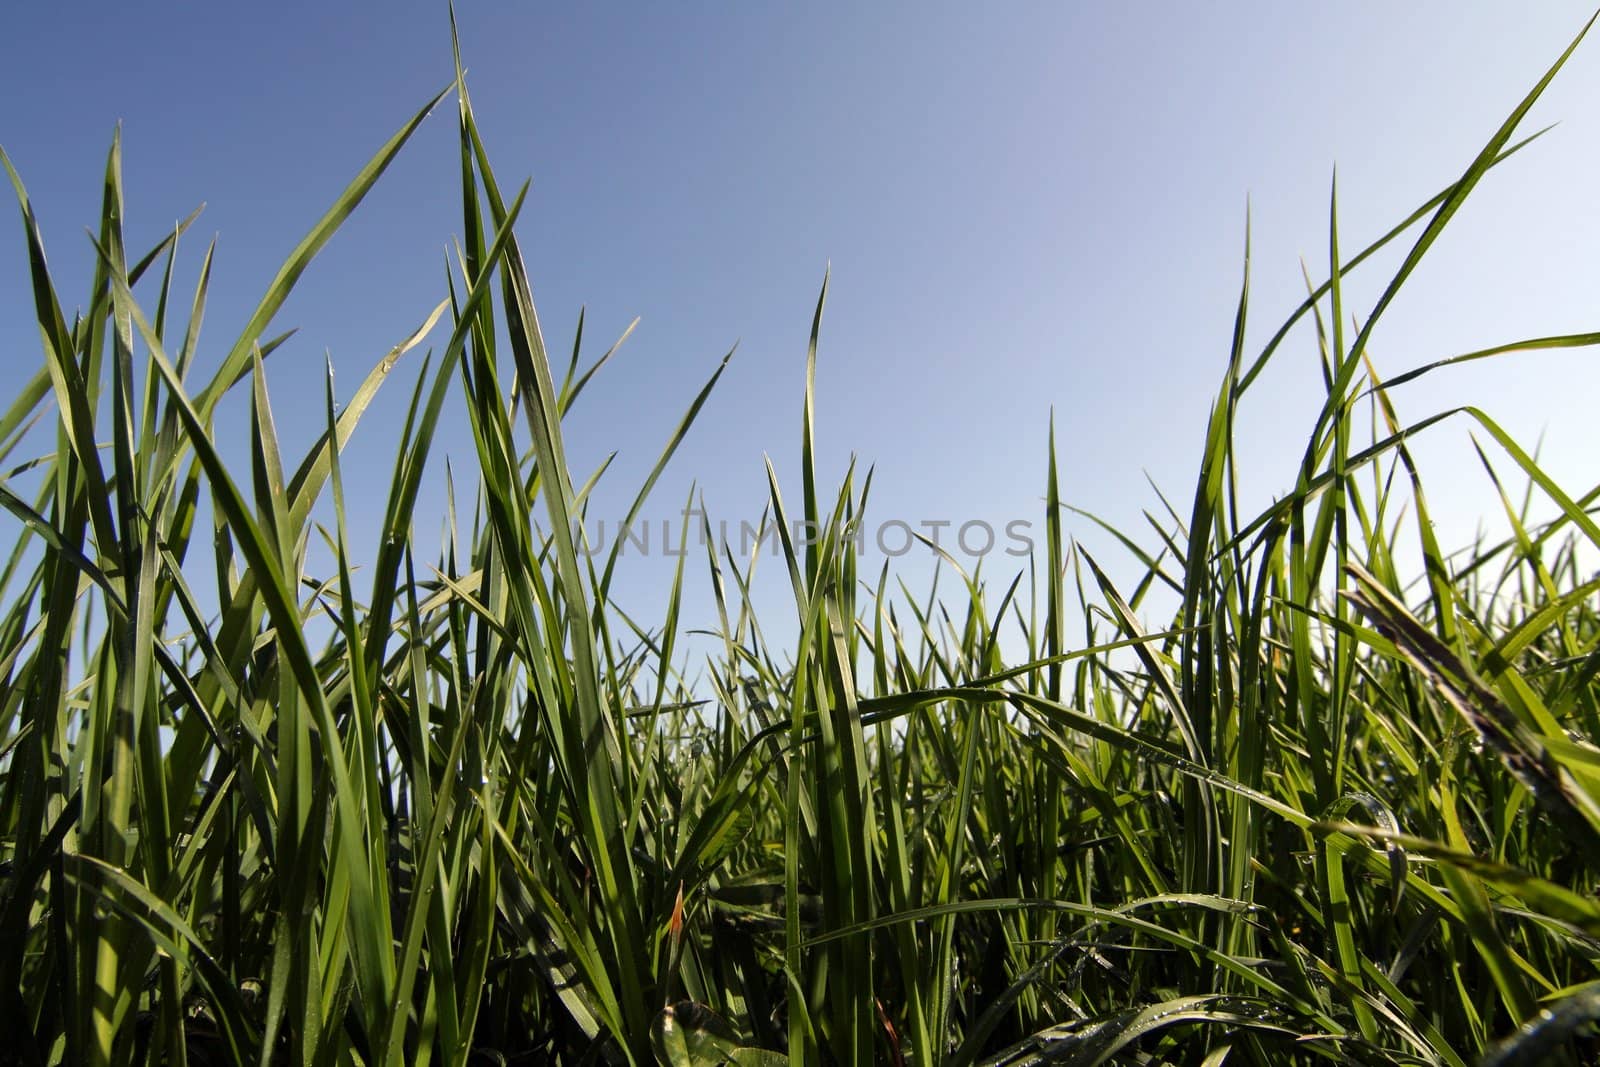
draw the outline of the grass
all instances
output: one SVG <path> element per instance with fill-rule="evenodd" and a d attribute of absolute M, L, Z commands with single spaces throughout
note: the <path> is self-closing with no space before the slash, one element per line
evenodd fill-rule
<path fill-rule="evenodd" d="M 659 622 L 645 628 L 613 604 L 614 555 L 573 542 L 588 492 L 568 474 L 561 421 L 603 358 L 554 361 L 543 340 L 515 230 L 525 191 L 499 187 L 458 73 L 462 229 L 443 300 L 339 408 L 325 391 L 326 432 L 305 457 L 281 452 L 264 374 L 274 316 L 303 272 L 448 89 L 401 127 L 295 250 L 220 360 L 198 343 L 211 257 L 192 294 L 177 291 L 175 234 L 137 259 L 124 246 L 119 145 L 109 156 L 88 309 L 69 321 L 22 180 L 5 161 L 23 213 L 44 363 L 0 413 L 0 501 L 23 529 L 0 574 L 0 1053 L 10 1063 L 627 1064 L 1513 1064 L 1594 1062 L 1600 1001 L 1600 617 L 1595 486 L 1565 491 L 1481 409 L 1402 420 L 1389 387 L 1460 361 L 1600 341 L 1593 333 L 1501 345 L 1383 380 L 1366 352 L 1369 334 L 1480 179 L 1525 144 L 1516 131 L 1570 48 L 1453 183 L 1369 249 L 1346 256 L 1332 198 L 1326 278 L 1260 352 L 1246 350 L 1248 273 L 1190 504 L 1121 539 L 1142 575 L 1125 589 L 1067 535 L 1051 445 L 1043 551 L 1015 581 L 960 573 L 956 595 L 918 597 L 862 565 L 847 531 L 869 496 L 871 474 L 818 485 L 812 391 L 827 286 L 809 340 L 798 488 L 770 473 L 770 510 L 799 623 L 793 648 L 769 648 L 748 592 L 754 559 L 707 549 L 720 645 L 697 688 L 678 672 L 684 558 Z M 1312 323 L 1327 391 L 1292 488 L 1259 515 L 1240 510 L 1232 426 L 1257 377 L 1298 322 Z M 1512 536 L 1448 555 L 1435 540 L 1409 442 L 1442 419 L 1470 422 Z M 375 545 L 350 544 L 340 452 L 399 359 L 449 329 L 416 378 Z M 461 384 L 477 459 L 477 487 L 436 555 L 412 542 L 413 512 L 452 384 Z M 1382 246 L 1409 250 L 1376 305 L 1353 317 L 1340 282 Z M 248 467 L 225 464 L 209 432 L 221 399 L 247 391 L 253 432 Z M 721 374 L 718 368 L 663 451 L 636 512 Z M 1161 630 L 1140 622 L 1163 595 L 1178 607 Z M 796 519 L 828 532 L 813 545 L 791 540 Z M 318 545 L 331 549 L 332 573 L 307 572 Z M 1020 634 L 1022 655 L 1001 656 L 1003 632 Z M 17 458 L 51 432 L 53 452 Z"/>

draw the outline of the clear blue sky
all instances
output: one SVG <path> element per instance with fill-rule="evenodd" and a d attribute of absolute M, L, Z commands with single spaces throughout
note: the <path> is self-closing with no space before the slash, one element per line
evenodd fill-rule
<path fill-rule="evenodd" d="M 1259 344 L 1303 294 L 1298 257 L 1324 271 L 1329 178 L 1338 164 L 1344 249 L 1358 249 L 1454 177 L 1590 14 L 1584 3 L 1117 4 L 1102 0 L 1040 4 L 466 3 L 458 7 L 470 87 L 501 180 L 534 179 L 521 230 L 549 343 L 563 351 L 584 303 L 595 356 L 637 314 L 642 325 L 568 421 L 569 446 L 580 476 L 612 449 L 621 450 L 597 512 L 616 516 L 702 381 L 736 340 L 740 352 L 657 494 L 652 515 L 671 516 L 695 479 L 718 515 L 753 517 L 764 499 L 763 451 L 797 493 L 797 431 L 808 319 L 826 263 L 834 270 L 819 366 L 818 438 L 828 480 L 855 454 L 878 467 L 875 518 L 1004 520 L 1040 515 L 1047 415 L 1056 410 L 1066 497 L 1131 526 L 1154 500 L 1143 474 L 1186 500 L 1208 406 L 1224 366 L 1240 273 L 1247 194 L 1254 220 L 1254 341 Z M 206 239 L 221 234 L 203 348 L 213 358 L 231 342 L 278 263 L 377 146 L 451 76 L 446 7 L 433 3 L 26 5 L 8 12 L 0 42 L 0 140 L 30 186 L 59 282 L 73 294 L 86 289 L 101 166 L 114 124 L 123 122 L 130 245 L 144 248 L 204 200 L 180 273 L 191 285 Z M 1386 372 L 1518 337 L 1600 328 L 1600 214 L 1593 205 L 1600 146 L 1600 35 L 1582 49 L 1529 121 L 1561 127 L 1488 180 L 1374 337 L 1372 353 Z M 452 112 L 441 108 L 309 274 L 276 325 L 302 329 L 269 369 L 288 451 L 306 448 L 319 425 L 322 354 L 330 349 L 346 391 L 443 296 L 443 251 L 459 229 Z M 1545 431 L 1549 470 L 1577 491 L 1595 480 L 1594 355 L 1531 354 L 1430 379 L 1397 395 L 1408 420 L 1463 401 L 1480 402 L 1529 443 Z M 1302 334 L 1243 412 L 1250 491 L 1263 501 L 1289 485 L 1318 396 L 1314 347 Z M 1421 453 L 1447 537 L 1460 542 L 1495 504 L 1461 427 L 1436 434 Z M 0 222 L 0 356 L 13 383 L 39 364 L 15 209 Z M 402 374 L 347 453 L 356 489 L 379 508 L 411 374 Z M 646 616 L 670 570 L 657 558 L 630 571 Z M 418 540 L 434 545 L 444 464 L 433 467 Z M 442 432 L 459 477 L 472 448 L 458 407 Z M 1388 260 L 1352 289 L 1349 308 L 1369 307 Z M 241 449 L 243 422 L 220 431 Z"/>

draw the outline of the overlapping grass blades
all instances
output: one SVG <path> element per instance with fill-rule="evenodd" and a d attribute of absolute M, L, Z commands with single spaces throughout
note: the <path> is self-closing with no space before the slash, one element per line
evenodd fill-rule
<path fill-rule="evenodd" d="M 201 339 L 211 254 L 178 324 L 177 245 L 188 223 L 131 264 L 117 141 L 108 160 L 87 310 L 71 322 L 16 170 L 43 362 L 0 413 L 0 499 L 21 530 L 0 574 L 0 1058 L 22 1063 L 1587 1063 L 1595 1054 L 1600 833 L 1600 486 L 1567 493 L 1481 409 L 1401 419 L 1396 386 L 1463 361 L 1595 343 L 1600 334 L 1541 336 L 1381 378 L 1367 341 L 1410 274 L 1486 173 L 1527 143 L 1518 124 L 1572 49 L 1514 111 L 1460 178 L 1374 245 L 1345 257 L 1331 199 L 1327 281 L 1252 355 L 1248 272 L 1186 515 L 1162 500 L 1148 540 L 1111 530 L 1142 574 L 1122 589 L 1070 536 L 1050 425 L 1043 546 L 1026 573 L 992 584 L 945 558 L 957 592 L 916 594 L 859 557 L 856 525 L 872 486 L 852 465 L 831 495 L 818 468 L 814 403 L 826 290 L 817 299 L 803 377 L 799 496 L 785 495 L 784 459 L 768 461 L 765 535 L 746 559 L 713 540 L 702 520 L 720 648 L 696 686 L 684 681 L 683 554 L 659 624 L 642 627 L 612 600 L 620 540 L 604 555 L 583 541 L 593 477 L 580 486 L 570 473 L 561 424 L 615 347 L 585 366 L 581 327 L 564 374 L 552 367 L 515 232 L 527 188 L 508 198 L 495 178 L 457 57 L 462 226 L 439 304 L 386 355 L 342 406 L 324 389 L 325 432 L 296 464 L 283 454 L 267 385 L 267 332 L 294 285 L 440 97 L 415 115 L 373 159 L 285 263 L 239 337 L 211 356 Z M 1297 324 L 1308 320 L 1327 392 L 1285 496 L 1252 516 L 1242 510 L 1234 426 L 1251 385 Z M 1410 440 L 1447 417 L 1481 429 L 1480 455 L 1511 535 L 1449 556 L 1435 540 Z M 352 544 L 353 481 L 339 454 L 399 360 L 448 323 L 438 359 L 423 360 L 401 435 L 374 545 Z M 477 464 L 471 507 L 458 506 L 455 472 L 428 465 L 458 383 Z M 768 646 L 751 591 L 764 547 L 793 590 L 795 642 Z M 1422 224 L 1380 301 L 1354 321 L 1341 281 Z M 212 433 L 221 398 L 249 385 L 250 455 L 236 464 Z M 424 476 L 449 480 L 449 521 L 436 552 L 412 537 Z M 729 362 L 698 388 L 629 511 L 635 518 Z M 312 538 L 331 551 L 332 574 L 308 570 Z M 1154 629 L 1152 589 L 1178 606 Z"/>

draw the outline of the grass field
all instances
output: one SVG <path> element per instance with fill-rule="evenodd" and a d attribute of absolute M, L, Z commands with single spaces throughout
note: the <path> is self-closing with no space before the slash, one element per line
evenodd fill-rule
<path fill-rule="evenodd" d="M 326 432 L 306 456 L 279 449 L 262 363 L 276 347 L 271 322 L 309 263 L 440 101 L 430 102 L 370 162 L 274 277 L 244 330 L 226 350 L 198 343 L 210 253 L 193 291 L 178 291 L 177 235 L 150 251 L 125 247 L 119 146 L 113 145 L 92 288 L 70 321 L 21 179 L 6 161 L 25 221 L 43 354 L 0 413 L 0 497 L 24 533 L 0 571 L 0 1062 L 86 1064 L 1361 1064 L 1600 1062 L 1600 485 L 1561 488 L 1488 414 L 1474 407 L 1403 421 L 1366 353 L 1368 335 L 1479 181 L 1525 141 L 1518 126 L 1554 67 L 1456 179 L 1370 249 L 1341 250 L 1335 198 L 1325 279 L 1263 350 L 1245 350 L 1246 281 L 1191 494 L 1121 541 L 1142 575 L 1122 588 L 1066 534 L 1053 454 L 1037 555 L 1015 580 L 952 572 L 956 592 L 935 601 L 908 596 L 841 535 L 864 510 L 871 477 L 819 485 L 811 386 L 824 300 L 817 301 L 800 423 L 800 484 L 771 483 L 769 512 L 792 587 L 794 647 L 770 648 L 749 595 L 750 559 L 713 550 L 681 562 L 670 598 L 647 622 L 612 602 L 615 551 L 575 544 L 588 485 L 574 484 L 563 449 L 562 419 L 602 359 L 553 357 L 540 333 L 515 228 L 527 187 L 501 187 L 493 174 L 462 79 L 446 95 L 459 105 L 462 226 L 448 294 L 339 407 L 326 391 Z M 1303 440 L 1298 478 L 1266 512 L 1244 511 L 1236 493 L 1232 425 L 1294 323 L 1311 323 L 1319 344 L 1327 401 Z M 1442 419 L 1471 425 L 1512 535 L 1448 555 L 1435 539 L 1408 442 Z M 353 545 L 339 453 L 391 371 L 428 338 L 390 479 L 380 538 Z M 411 539 L 435 431 L 456 382 L 465 398 L 478 470 L 455 470 L 459 504 L 442 554 Z M 210 432 L 230 391 L 249 394 L 254 452 L 231 467 Z M 1375 305 L 1346 307 L 1341 280 L 1381 247 L 1405 252 Z M 1403 376 L 1449 373 L 1448 363 L 1600 342 L 1600 334 L 1531 338 Z M 707 568 L 717 618 L 681 619 L 682 567 Z M 701 684 L 676 668 L 690 626 L 721 635 Z M 658 473 L 710 394 L 715 374 L 661 455 Z M 1162 626 L 1146 628 L 1149 603 L 1177 603 Z M 795 544 L 795 520 L 830 532 Z M 312 574 L 306 560 L 323 549 L 337 562 Z"/>

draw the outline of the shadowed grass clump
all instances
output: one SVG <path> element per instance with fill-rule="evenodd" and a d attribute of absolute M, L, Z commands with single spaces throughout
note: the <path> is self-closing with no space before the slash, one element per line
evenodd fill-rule
<path fill-rule="evenodd" d="M 1066 534 L 1051 442 L 1042 553 L 1003 588 L 961 573 L 955 597 L 909 597 L 888 572 L 862 573 L 850 531 L 867 505 L 871 476 L 816 482 L 812 394 L 826 286 L 807 355 L 798 488 L 770 477 L 769 518 L 799 623 L 792 649 L 767 646 L 749 593 L 753 564 L 705 538 L 720 646 L 693 687 L 680 674 L 682 559 L 659 624 L 640 627 L 611 598 L 617 555 L 581 542 L 588 488 L 570 477 L 561 423 L 600 360 L 555 362 L 545 347 L 515 229 L 526 191 L 498 186 L 457 66 L 462 229 L 440 302 L 339 407 L 325 389 L 326 431 L 304 457 L 281 451 L 262 365 L 281 341 L 269 328 L 300 275 L 443 97 L 430 101 L 380 151 L 286 261 L 241 334 L 223 349 L 200 343 L 211 255 L 192 294 L 177 291 L 175 234 L 137 259 L 124 245 L 119 145 L 112 144 L 86 309 L 69 322 L 22 180 L 5 160 L 22 209 L 44 362 L 0 413 L 0 501 L 21 527 L 0 578 L 0 1058 L 22 1064 L 859 1064 L 1588 1063 L 1600 1054 L 1589 1028 L 1600 1012 L 1600 627 L 1596 486 L 1564 491 L 1484 411 L 1469 407 L 1402 421 L 1388 389 L 1457 361 L 1600 341 L 1596 333 L 1497 345 L 1383 381 L 1367 353 L 1370 333 L 1479 180 L 1522 145 L 1515 132 L 1570 48 L 1451 185 L 1371 247 L 1346 258 L 1332 199 L 1326 278 L 1260 352 L 1246 351 L 1247 280 L 1188 510 L 1168 505 L 1144 539 L 1118 534 L 1141 576 L 1124 590 Z M 1253 382 L 1297 322 L 1314 329 L 1327 393 L 1289 488 L 1268 510 L 1250 515 L 1237 497 L 1233 425 Z M 1435 541 L 1409 441 L 1443 418 L 1472 423 L 1512 536 L 1448 556 Z M 415 380 L 375 544 L 351 545 L 340 452 L 397 362 L 431 335 L 436 347 Z M 411 528 L 438 421 L 459 383 L 478 461 L 472 506 L 450 513 L 443 550 L 423 556 Z M 1353 317 L 1341 280 L 1384 246 L 1410 249 L 1375 305 Z M 249 464 L 224 462 L 210 431 L 231 390 L 249 394 Z M 638 495 L 631 520 L 718 380 L 716 368 Z M 1141 621 L 1163 596 L 1176 613 L 1154 632 Z M 326 546 L 331 573 L 307 569 Z"/>

